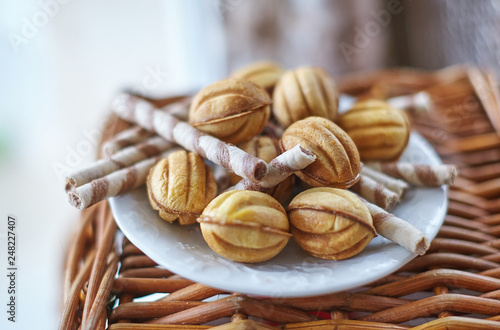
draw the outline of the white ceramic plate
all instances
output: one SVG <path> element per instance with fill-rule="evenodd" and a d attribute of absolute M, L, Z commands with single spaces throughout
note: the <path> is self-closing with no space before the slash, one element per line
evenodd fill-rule
<path fill-rule="evenodd" d="M 235 292 L 272 297 L 290 297 L 311 296 L 342 291 L 365 285 L 397 270 L 415 257 L 412 253 L 380 236 L 374 238 L 361 253 L 347 260 L 337 261 L 322 260 L 308 255 L 298 247 L 292 239 L 282 252 L 269 261 L 255 264 L 246 264 L 235 262 L 220 256 L 211 250 L 202 238 L 198 225 L 184 226 L 167 223 L 150 207 L 145 186 L 126 194 L 110 199 L 110 205 L 119 227 L 130 240 L 134 244 L 158 264 L 188 279 L 217 288 Z M 447 209 L 447 188 L 443 186 L 438 188 L 410 188 L 402 203 L 392 212 L 401 218 L 405 219 L 421 230 L 427 238 L 433 239 L 441 226 Z M 440 159 L 429 144 L 418 134 L 412 133 L 408 147 L 402 157 L 403 161 L 425 164 L 441 164 Z"/>

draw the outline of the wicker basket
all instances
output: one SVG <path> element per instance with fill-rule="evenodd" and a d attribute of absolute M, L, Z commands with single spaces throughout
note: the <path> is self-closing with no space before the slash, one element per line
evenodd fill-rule
<path fill-rule="evenodd" d="M 405 329 L 413 326 L 417 329 L 483 329 L 500 328 L 500 142 L 498 131 L 500 121 L 498 89 L 494 76 L 475 67 L 456 66 L 432 73 L 401 69 L 347 76 L 340 80 L 342 92 L 360 96 L 390 97 L 425 90 L 431 95 L 435 108 L 429 115 L 412 115 L 413 126 L 430 141 L 446 163 L 457 164 L 461 174 L 449 193 L 450 203 L 445 222 L 427 254 L 416 258 L 396 272 L 354 292 L 344 292 L 309 298 L 261 299 L 211 288 L 188 280 L 160 267 L 119 233 L 107 203 L 103 202 L 82 212 L 80 228 L 68 253 L 64 285 L 64 308 L 60 329 L 73 329 L 188 329 Z M 112 116 L 103 139 L 127 127 L 126 123 Z M 141 302 L 136 299 L 155 293 L 170 293 L 150 302 Z M 223 323 L 215 327 L 209 326 L 211 322 Z M 161 100 L 156 105 L 164 104 L 172 100 Z"/>

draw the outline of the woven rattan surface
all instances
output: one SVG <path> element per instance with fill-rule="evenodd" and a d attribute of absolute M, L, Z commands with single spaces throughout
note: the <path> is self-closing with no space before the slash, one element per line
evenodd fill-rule
<path fill-rule="evenodd" d="M 355 290 L 316 297 L 279 299 L 259 298 L 219 290 L 185 279 L 158 266 L 118 232 L 107 203 L 102 202 L 82 212 L 79 231 L 72 241 L 67 257 L 64 286 L 64 308 L 60 328 L 65 329 L 189 329 L 206 329 L 218 324 L 214 329 L 402 329 L 413 327 L 417 329 L 500 329 L 500 141 L 496 128 L 499 123 L 497 84 L 493 76 L 476 68 L 459 66 L 431 73 L 408 70 L 387 70 L 366 75 L 350 75 L 340 81 L 341 91 L 361 97 L 374 96 L 384 98 L 426 90 L 431 96 L 434 106 L 432 113 L 412 115 L 413 126 L 433 144 L 445 163 L 454 163 L 461 173 L 449 193 L 449 209 L 443 226 L 426 255 L 416 258 L 400 270 L 365 287 Z M 111 116 L 103 140 L 127 127 L 126 123 Z M 163 293 L 147 303 L 139 298 L 155 293 Z M 170 100 L 162 100 L 157 106 Z"/>

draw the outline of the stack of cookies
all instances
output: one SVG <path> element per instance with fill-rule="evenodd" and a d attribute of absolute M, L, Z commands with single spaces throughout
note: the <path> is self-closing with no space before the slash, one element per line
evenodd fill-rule
<path fill-rule="evenodd" d="M 112 107 L 120 117 L 137 125 L 129 129 L 131 138 L 140 133 L 143 146 L 134 145 L 121 149 L 115 147 L 110 158 L 69 176 L 67 188 L 71 203 L 80 208 L 85 208 L 104 198 L 121 193 L 146 181 L 150 203 L 163 219 L 175 225 L 191 225 L 198 222 L 207 244 L 220 255 L 239 262 L 259 262 L 268 260 L 280 252 L 292 236 L 305 251 L 316 257 L 333 260 L 349 258 L 363 250 L 378 233 L 419 254 L 425 253 L 429 243 L 421 232 L 406 222 L 386 212 L 402 198 L 412 178 L 419 178 L 421 185 L 451 184 L 457 172 L 451 167 L 437 168 L 396 162 L 409 142 L 410 125 L 405 113 L 382 99 L 360 99 L 347 111 L 339 114 L 339 93 L 333 79 L 324 70 L 313 67 L 301 67 L 288 72 L 275 63 L 261 62 L 239 70 L 232 75 L 201 90 L 191 99 L 182 99 L 162 109 L 157 109 L 146 100 L 132 95 L 121 95 Z M 383 174 L 391 169 L 391 175 Z"/>

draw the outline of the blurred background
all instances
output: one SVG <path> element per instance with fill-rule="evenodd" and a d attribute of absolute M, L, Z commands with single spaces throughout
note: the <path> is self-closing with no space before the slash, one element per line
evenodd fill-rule
<path fill-rule="evenodd" d="M 0 210 L 0 265 L 2 273 L 7 267 L 6 243 L 7 215 L 17 216 L 18 290 L 17 323 L 8 322 L 5 311 L 0 310 L 0 329 L 53 329 L 57 327 L 62 305 L 61 287 L 66 247 L 77 227 L 78 212 L 69 205 L 63 188 L 65 173 L 89 163 L 94 157 L 97 140 L 108 112 L 108 106 L 115 95 L 125 88 L 150 96 L 161 96 L 194 91 L 225 76 L 234 69 L 257 60 L 268 59 L 278 61 L 288 68 L 304 65 L 316 65 L 324 68 L 336 77 L 353 72 L 398 66 L 409 66 L 432 70 L 453 64 L 467 62 L 490 68 L 500 75 L 500 1 L 486 0 L 469 1 L 465 0 L 357 0 L 353 1 L 303 0 L 278 1 L 254 0 L 150 1 L 143 3 L 127 0 L 94 1 L 64 0 L 0 0 Z M 0 278 L 0 306 L 5 306 L 7 279 L 3 274 Z"/>

